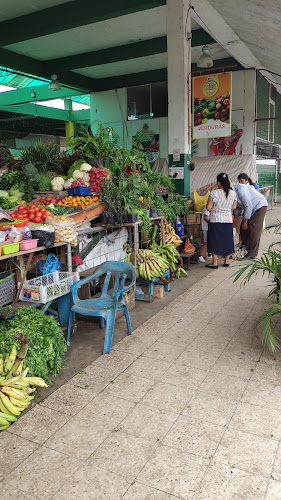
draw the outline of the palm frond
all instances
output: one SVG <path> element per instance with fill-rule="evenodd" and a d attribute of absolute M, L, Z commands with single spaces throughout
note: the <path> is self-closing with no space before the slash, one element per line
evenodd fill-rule
<path fill-rule="evenodd" d="M 264 311 L 264 313 L 260 316 L 259 321 L 259 325 L 260 323 L 262 329 L 261 336 L 261 340 L 264 347 L 273 353 L 281 347 L 280 340 L 274 327 L 272 323 L 272 318 L 277 315 L 281 314 L 281 305 L 276 305 L 271 307 Z"/>

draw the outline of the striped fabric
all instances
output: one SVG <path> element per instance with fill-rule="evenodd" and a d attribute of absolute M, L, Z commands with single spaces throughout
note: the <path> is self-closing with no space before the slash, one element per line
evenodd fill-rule
<path fill-rule="evenodd" d="M 202 157 L 202 158 L 193 157 L 192 160 L 195 165 L 195 169 L 191 173 L 191 191 L 197 190 L 198 194 L 201 196 L 205 194 L 208 190 L 212 190 L 216 184 L 216 178 L 219 173 L 224 172 L 228 174 L 231 184 L 235 184 L 237 181 L 237 176 L 244 171 L 255 182 L 257 181 L 256 160 L 255 155 L 233 155 L 230 156 Z"/>

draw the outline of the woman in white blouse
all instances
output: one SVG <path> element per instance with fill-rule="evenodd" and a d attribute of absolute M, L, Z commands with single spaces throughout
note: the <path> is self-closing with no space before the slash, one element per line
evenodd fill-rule
<path fill-rule="evenodd" d="M 212 254 L 213 262 L 205 267 L 213 269 L 218 269 L 218 257 L 219 255 L 224 257 L 224 267 L 229 267 L 229 257 L 234 251 L 233 228 L 233 211 L 237 205 L 235 192 L 231 190 L 229 179 L 226 173 L 220 173 L 217 177 L 217 182 L 218 188 L 210 193 L 206 207 L 210 214 L 208 230 L 208 252 Z"/>

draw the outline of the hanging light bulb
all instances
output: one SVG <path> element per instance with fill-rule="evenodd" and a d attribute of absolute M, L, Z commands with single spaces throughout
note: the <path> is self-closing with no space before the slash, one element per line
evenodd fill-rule
<path fill-rule="evenodd" d="M 208 46 L 206 46 L 206 45 L 202 47 L 202 53 L 197 63 L 197 67 L 202 68 L 208 68 L 213 66 L 213 60 L 210 54 L 210 50 Z"/>
<path fill-rule="evenodd" d="M 61 86 L 59 82 L 57 80 L 57 75 L 53 74 L 51 76 L 51 82 L 49 84 L 48 89 L 52 91 L 59 91 L 61 90 Z"/>

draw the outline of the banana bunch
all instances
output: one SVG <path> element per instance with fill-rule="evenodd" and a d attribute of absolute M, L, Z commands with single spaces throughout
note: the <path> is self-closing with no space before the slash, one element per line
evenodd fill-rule
<path fill-rule="evenodd" d="M 180 255 L 175 247 L 174 243 L 163 244 L 161 240 L 158 246 L 155 242 L 150 248 L 156 255 L 161 256 L 162 260 L 167 264 L 171 271 L 174 271 L 176 273 L 175 277 L 179 278 L 180 274 L 187 276 L 186 272 L 182 266 L 182 260 L 180 257 Z"/>
<path fill-rule="evenodd" d="M 21 338 L 22 344 L 21 350 L 17 354 L 17 349 L 15 345 L 12 348 L 11 352 L 6 355 L 5 360 L 0 356 L 0 430 L 4 430 L 9 426 L 11 422 L 16 421 L 18 416 L 30 405 L 31 401 L 34 397 L 32 393 L 37 389 L 31 386 L 47 387 L 47 385 L 43 379 L 39 377 L 27 377 L 28 368 L 22 371 L 23 360 L 27 350 L 27 341 L 25 336 L 21 334 L 15 338 Z"/>
<path fill-rule="evenodd" d="M 165 241 L 167 244 L 171 243 L 176 247 L 181 245 L 182 241 L 177 234 L 176 234 L 174 229 L 171 224 L 169 224 L 166 220 L 164 224 L 164 229 Z"/>
<path fill-rule="evenodd" d="M 154 278 L 161 277 L 169 268 L 168 262 L 166 261 L 159 255 L 154 254 L 151 250 L 143 249 L 139 249 L 137 253 L 137 262 L 136 267 L 137 277 L 142 277 L 142 278 L 150 280 Z M 132 263 L 132 253 L 131 249 L 127 249 L 129 250 L 126 257 L 125 261 Z"/>

